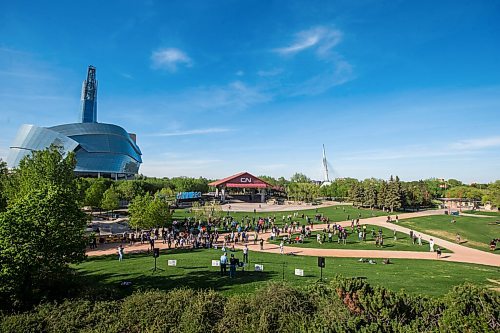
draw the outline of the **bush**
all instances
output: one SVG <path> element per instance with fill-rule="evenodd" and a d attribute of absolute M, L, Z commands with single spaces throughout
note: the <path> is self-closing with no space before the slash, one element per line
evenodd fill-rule
<path fill-rule="evenodd" d="M 500 328 L 500 298 L 497 293 L 470 285 L 458 286 L 442 298 L 432 299 L 409 295 L 403 292 L 391 292 L 379 287 L 373 288 L 363 280 L 338 277 L 329 284 L 315 284 L 302 288 L 296 288 L 284 283 L 267 283 L 253 294 L 225 297 L 214 291 L 196 291 L 189 289 L 179 289 L 168 292 L 158 291 L 138 292 L 119 301 L 68 300 L 62 303 L 49 303 L 36 307 L 30 312 L 1 316 L 0 332 L 180 332 L 436 332 L 497 332 Z"/>

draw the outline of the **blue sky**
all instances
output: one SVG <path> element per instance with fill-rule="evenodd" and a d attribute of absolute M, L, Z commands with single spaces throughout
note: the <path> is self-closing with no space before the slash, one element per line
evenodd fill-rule
<path fill-rule="evenodd" d="M 45 126 L 78 121 L 81 84 L 89 64 L 96 66 L 99 83 L 98 104 L 98 122 L 115 123 L 136 134 L 145 159 L 140 172 L 150 176 L 202 176 L 217 179 L 240 171 L 286 177 L 300 171 L 315 179 L 321 179 L 321 145 L 325 144 L 334 177 L 387 178 L 394 173 L 406 180 L 432 177 L 457 178 L 467 182 L 488 182 L 500 178 L 500 1 L 341 1 L 54 1 L 1 1 L 0 9 L 0 158 L 5 158 L 18 127 L 25 122 Z"/>

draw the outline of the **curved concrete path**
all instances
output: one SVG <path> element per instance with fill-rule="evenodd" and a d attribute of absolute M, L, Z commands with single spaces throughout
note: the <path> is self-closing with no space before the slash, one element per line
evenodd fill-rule
<path fill-rule="evenodd" d="M 436 254 L 432 252 L 398 251 L 386 250 L 371 250 L 337 249 L 305 248 L 288 246 L 284 246 L 284 250 L 285 254 L 332 257 L 373 258 L 423 259 L 434 260 L 438 260 Z M 437 247 L 441 246 L 453 252 L 454 253 L 444 253 L 439 260 L 457 262 L 472 263 L 500 267 L 500 255 L 495 254 L 471 248 L 433 236 L 418 232 L 422 237 L 422 239 L 428 241 L 432 237 Z M 376 225 L 404 233 L 409 234 L 410 229 L 394 223 L 390 223 L 386 222 L 387 216 L 380 216 L 359 220 L 364 224 Z M 102 246 L 97 249 L 87 251 L 87 256 L 96 256 L 113 254 L 117 253 L 116 244 Z M 279 246 L 265 241 L 264 250 L 260 250 L 260 245 L 253 245 L 253 240 L 248 243 L 249 250 L 270 253 L 280 253 Z M 400 219 L 403 219 L 434 215 L 440 215 L 444 214 L 444 210 L 433 210 L 413 213 L 398 214 Z M 133 245 L 128 244 L 124 245 L 125 253 L 143 252 L 149 250 L 149 244 L 143 244 L 137 243 Z M 168 246 L 160 241 L 156 241 L 155 246 L 167 250 Z M 315 225 L 313 230 L 321 230 L 326 227 L 326 224 Z M 259 238 L 267 239 L 271 236 L 269 232 L 264 234 L 259 234 Z M 343 226 L 350 226 L 350 221 L 336 222 Z M 238 244 L 235 248 L 242 248 L 244 245 Z"/>

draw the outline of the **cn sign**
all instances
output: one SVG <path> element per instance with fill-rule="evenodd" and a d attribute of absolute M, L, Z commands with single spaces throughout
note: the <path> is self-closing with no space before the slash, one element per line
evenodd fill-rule
<path fill-rule="evenodd" d="M 250 183 L 252 182 L 252 178 L 248 177 L 241 177 L 240 180 L 241 183 Z"/>

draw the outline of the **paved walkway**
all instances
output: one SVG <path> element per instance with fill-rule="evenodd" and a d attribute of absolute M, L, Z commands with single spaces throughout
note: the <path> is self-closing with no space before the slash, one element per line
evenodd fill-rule
<path fill-rule="evenodd" d="M 382 250 L 329 249 L 292 247 L 293 246 L 284 246 L 284 253 L 292 253 L 297 255 L 334 257 L 371 258 L 425 259 L 432 260 L 437 260 L 436 254 L 431 252 L 398 251 Z M 433 236 L 419 232 L 423 240 L 429 241 L 431 237 L 437 246 L 444 247 L 454 253 L 444 253 L 439 260 L 455 262 L 473 263 L 500 267 L 500 256 L 492 253 L 471 248 Z M 384 227 L 404 233 L 409 234 L 410 229 L 394 223 L 390 223 L 386 222 L 387 216 L 381 216 L 359 220 L 364 224 L 370 224 Z M 103 255 L 116 254 L 116 244 L 109 244 L 87 252 L 88 256 L 98 256 Z M 411 213 L 399 214 L 399 219 L 413 218 L 422 216 L 439 215 L 444 214 L 444 210 L 433 210 Z M 270 253 L 279 253 L 279 246 L 266 242 L 265 241 L 264 250 L 260 250 L 260 245 L 253 245 L 253 241 L 250 241 L 248 246 L 251 251 L 256 251 Z M 149 250 L 149 244 L 143 244 L 137 243 L 133 245 L 124 245 L 125 249 L 125 253 L 143 252 Z M 162 249 L 166 249 L 169 247 L 158 240 L 154 246 Z M 314 229 L 321 230 L 326 227 L 326 223 L 319 225 L 314 225 Z M 262 237 L 267 240 L 270 236 L 270 232 L 265 234 L 259 234 L 259 238 Z M 345 226 L 350 226 L 350 221 L 336 223 Z M 241 248 L 243 245 L 236 245 L 236 248 Z"/>
<path fill-rule="evenodd" d="M 333 201 L 325 201 L 319 205 L 313 205 L 309 203 L 304 203 L 300 204 L 296 203 L 292 204 L 287 204 L 279 205 L 275 204 L 259 203 L 254 203 L 238 202 L 228 203 L 221 205 L 223 211 L 238 212 L 251 212 L 255 209 L 257 213 L 262 212 L 273 212 L 292 211 L 307 210 L 328 207 L 338 205 L 344 205 L 349 204 Z"/>

